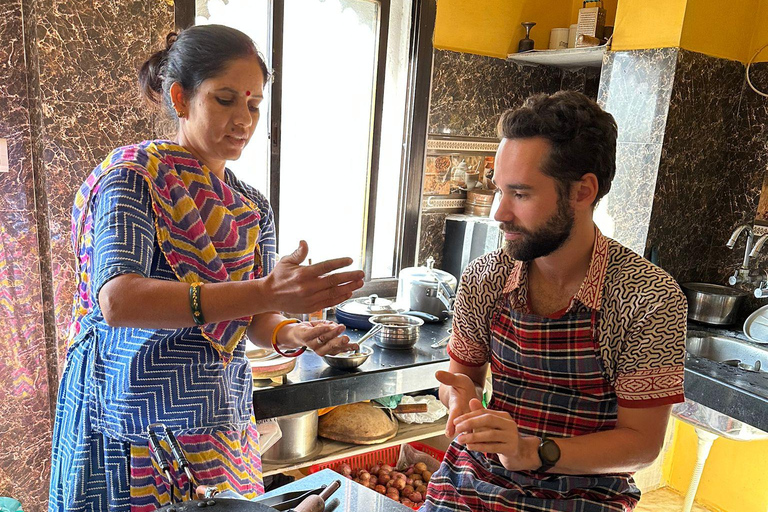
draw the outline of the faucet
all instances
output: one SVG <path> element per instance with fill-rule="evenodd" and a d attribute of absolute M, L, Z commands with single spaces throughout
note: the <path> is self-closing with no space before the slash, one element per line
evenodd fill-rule
<path fill-rule="evenodd" d="M 749 283 L 751 280 L 749 275 L 750 271 L 749 266 L 750 258 L 757 254 L 765 242 L 766 234 L 759 240 L 757 245 L 753 248 L 754 235 L 751 226 L 744 224 L 739 226 L 734 230 L 726 244 L 727 247 L 732 250 L 735 244 L 742 232 L 746 231 L 747 235 L 747 239 L 744 258 L 741 266 L 735 271 L 733 275 L 729 277 L 728 282 L 731 286 L 742 283 Z"/>

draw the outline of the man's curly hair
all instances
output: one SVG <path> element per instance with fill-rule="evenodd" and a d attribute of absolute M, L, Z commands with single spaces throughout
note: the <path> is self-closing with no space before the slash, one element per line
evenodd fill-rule
<path fill-rule="evenodd" d="M 609 192 L 615 172 L 617 125 L 612 115 L 604 111 L 597 103 L 581 93 L 573 91 L 561 91 L 554 94 L 539 94 L 529 97 L 521 108 L 504 111 L 498 123 L 498 135 L 503 138 L 514 139 L 542 137 L 548 140 L 551 146 L 549 157 L 541 171 L 556 180 L 561 194 L 569 190 L 569 185 L 583 177 L 587 173 L 595 174 L 598 181 L 598 190 L 594 205 Z"/>

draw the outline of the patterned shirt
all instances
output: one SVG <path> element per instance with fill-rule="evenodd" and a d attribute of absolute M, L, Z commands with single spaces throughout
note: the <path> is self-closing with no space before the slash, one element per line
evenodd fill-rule
<path fill-rule="evenodd" d="M 587 275 L 578 291 L 571 300 L 566 312 L 581 304 L 596 313 L 596 328 L 597 347 L 605 379 L 614 387 L 619 407 L 649 407 L 682 402 L 687 307 L 686 298 L 672 277 L 634 252 L 596 230 L 596 239 Z M 491 323 L 507 295 L 512 309 L 531 313 L 527 302 L 528 288 L 528 263 L 514 260 L 500 249 L 475 259 L 463 273 L 454 309 L 453 334 L 447 349 L 452 359 L 466 366 L 482 366 L 490 361 Z"/>

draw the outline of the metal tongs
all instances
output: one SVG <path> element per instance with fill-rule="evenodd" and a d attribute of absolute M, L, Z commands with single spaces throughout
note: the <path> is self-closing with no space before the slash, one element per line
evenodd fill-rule
<path fill-rule="evenodd" d="M 154 423 L 149 425 L 148 430 L 150 453 L 154 455 L 156 461 L 161 470 L 166 476 L 171 503 L 175 503 L 174 481 L 171 475 L 171 465 L 165 455 L 158 438 L 153 428 L 158 427 L 163 428 L 171 453 L 178 463 L 179 470 L 184 472 L 187 476 L 189 488 L 189 498 L 194 500 L 194 490 L 196 486 L 196 481 L 192 474 L 189 463 L 175 436 L 168 426 L 162 423 Z M 179 490 L 182 495 L 183 500 L 182 486 L 178 484 Z"/>

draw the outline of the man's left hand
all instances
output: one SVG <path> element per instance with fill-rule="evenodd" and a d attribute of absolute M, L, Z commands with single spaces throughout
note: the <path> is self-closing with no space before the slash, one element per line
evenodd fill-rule
<path fill-rule="evenodd" d="M 479 400 L 473 398 L 470 402 L 471 412 L 458 417 L 454 422 L 456 432 L 462 432 L 456 439 L 459 443 L 464 444 L 469 450 L 498 454 L 500 462 L 509 471 L 536 470 L 542 465 L 538 453 L 539 438 L 532 436 L 524 436 L 520 434 L 516 423 L 507 412 L 490 410 L 484 408 Z"/>

